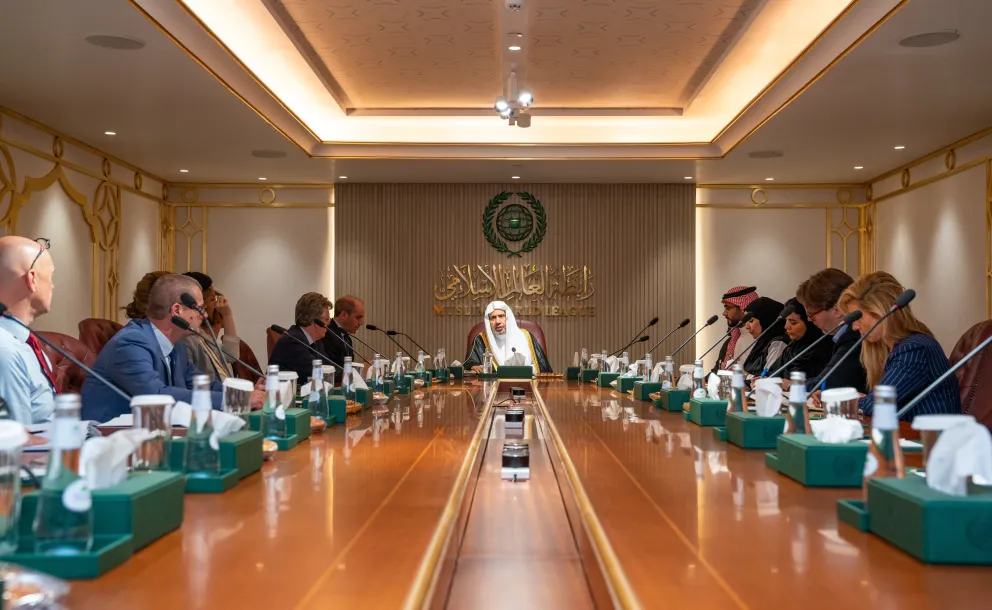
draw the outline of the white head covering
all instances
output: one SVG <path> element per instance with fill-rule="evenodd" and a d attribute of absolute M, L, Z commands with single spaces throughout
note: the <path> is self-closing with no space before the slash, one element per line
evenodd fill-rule
<path fill-rule="evenodd" d="M 524 358 L 527 365 L 534 366 L 529 343 L 524 332 L 518 326 L 513 313 L 509 306 L 501 301 L 494 301 L 487 305 L 484 316 L 485 329 L 490 348 L 498 365 L 503 365 L 514 353 L 514 347 L 517 354 L 521 354 Z M 495 310 L 504 310 L 506 315 L 506 329 L 505 334 L 499 335 L 493 332 L 488 316 Z"/>

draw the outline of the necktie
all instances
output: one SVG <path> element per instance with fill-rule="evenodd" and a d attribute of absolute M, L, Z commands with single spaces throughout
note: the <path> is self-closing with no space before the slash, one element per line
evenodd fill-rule
<path fill-rule="evenodd" d="M 42 371 L 54 392 L 57 393 L 57 388 L 53 374 L 43 353 L 39 342 L 33 334 L 29 334 L 26 343 L 30 346 L 36 357 L 42 370 Z"/>
<path fill-rule="evenodd" d="M 166 360 L 168 377 L 168 385 L 173 386 L 177 385 L 175 381 L 175 371 L 177 359 L 176 356 L 176 351 L 174 348 L 169 354 Z"/>

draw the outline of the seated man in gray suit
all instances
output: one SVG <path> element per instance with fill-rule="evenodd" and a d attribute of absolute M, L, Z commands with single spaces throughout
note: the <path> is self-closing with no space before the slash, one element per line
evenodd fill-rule
<path fill-rule="evenodd" d="M 93 368 L 129 395 L 165 394 L 188 403 L 192 402 L 192 377 L 199 373 L 189 360 L 184 349 L 175 349 L 175 344 L 190 333 L 175 326 L 170 319 L 175 315 L 187 320 L 191 328 L 200 328 L 203 320 L 200 313 L 181 304 L 180 298 L 183 293 L 189 293 L 202 308 L 203 298 L 199 283 L 192 278 L 180 275 L 166 275 L 155 282 L 150 294 L 146 319 L 134 319 L 118 332 L 101 350 Z M 131 412 L 129 402 L 91 376 L 85 380 L 82 391 L 82 419 L 104 422 L 122 414 Z M 221 409 L 222 387 L 219 381 L 211 383 L 213 408 Z M 255 392 L 253 403 L 261 404 L 262 392 Z"/>

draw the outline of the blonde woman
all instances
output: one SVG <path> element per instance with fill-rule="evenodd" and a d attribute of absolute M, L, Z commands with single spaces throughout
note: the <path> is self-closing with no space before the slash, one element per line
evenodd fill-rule
<path fill-rule="evenodd" d="M 941 347 L 927 326 L 916 318 L 909 306 L 894 313 L 867 337 L 862 346 L 861 359 L 867 375 L 868 390 L 880 385 L 895 386 L 899 406 L 906 404 L 951 367 Z M 863 335 L 890 309 L 896 298 L 906 289 L 888 272 L 875 272 L 861 277 L 845 290 L 839 299 L 838 306 L 845 315 L 855 310 L 862 310 L 862 316 L 852 327 Z M 919 414 L 960 413 L 960 396 L 956 377 L 950 376 L 900 418 L 908 422 Z M 871 416 L 873 409 L 873 398 L 870 394 L 860 399 L 861 413 Z"/>

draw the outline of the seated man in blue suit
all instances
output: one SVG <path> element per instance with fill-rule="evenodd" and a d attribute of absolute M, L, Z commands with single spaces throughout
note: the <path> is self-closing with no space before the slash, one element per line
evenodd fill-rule
<path fill-rule="evenodd" d="M 129 395 L 171 395 L 178 401 L 192 403 L 192 378 L 198 372 L 188 359 L 186 349 L 175 349 L 174 345 L 190 333 L 172 324 L 172 315 L 184 318 L 192 328 L 201 328 L 202 320 L 200 313 L 181 304 L 180 298 L 183 293 L 189 293 L 202 308 L 203 298 L 199 283 L 192 278 L 180 275 L 166 275 L 156 281 L 150 293 L 146 319 L 134 319 L 111 338 L 99 353 L 93 368 Z M 82 419 L 103 422 L 130 411 L 130 403 L 90 375 L 84 382 L 82 390 Z M 211 386 L 212 402 L 215 409 L 221 409 L 222 385 L 215 380 Z"/>

